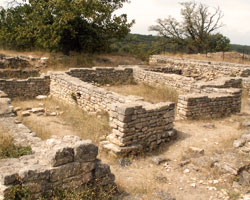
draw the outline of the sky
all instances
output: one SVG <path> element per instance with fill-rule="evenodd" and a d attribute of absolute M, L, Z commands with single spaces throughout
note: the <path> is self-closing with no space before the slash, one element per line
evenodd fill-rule
<path fill-rule="evenodd" d="M 156 35 L 156 33 L 147 31 L 150 25 L 155 25 L 158 18 L 162 19 L 166 18 L 170 15 L 176 19 L 181 20 L 180 12 L 181 6 L 179 3 L 186 0 L 130 0 L 130 3 L 126 3 L 122 9 L 116 11 L 116 14 L 126 13 L 129 20 L 135 19 L 136 23 L 132 26 L 132 33 L 149 34 Z M 196 0 L 196 2 L 200 2 L 205 4 L 212 8 L 218 7 L 219 6 L 224 15 L 222 21 L 225 26 L 218 30 L 223 34 L 231 39 L 231 43 L 235 44 L 250 45 L 250 0 Z M 5 0 L 0 0 L 0 5 L 4 5 Z"/>
<path fill-rule="evenodd" d="M 180 12 L 181 6 L 179 3 L 184 1 L 180 0 L 130 0 L 132 3 L 126 3 L 123 8 L 118 11 L 117 10 L 117 14 L 126 13 L 129 20 L 135 19 L 136 22 L 133 26 L 131 32 L 133 33 L 146 34 L 150 34 L 154 35 L 157 33 L 148 31 L 149 26 L 155 25 L 158 18 L 162 19 L 166 18 L 170 15 L 175 18 L 181 20 Z M 250 45 L 250 0 L 196 0 L 196 2 L 200 2 L 205 4 L 212 8 L 212 9 L 219 6 L 224 15 L 222 21 L 225 26 L 218 30 L 223 34 L 231 39 L 231 43 L 235 44 Z"/>

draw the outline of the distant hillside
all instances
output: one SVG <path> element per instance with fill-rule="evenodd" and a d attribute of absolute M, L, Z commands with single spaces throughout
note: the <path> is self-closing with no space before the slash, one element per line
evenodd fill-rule
<path fill-rule="evenodd" d="M 231 44 L 230 45 L 230 51 L 236 51 L 240 53 L 250 54 L 250 46 L 245 45 Z"/>
<path fill-rule="evenodd" d="M 129 34 L 126 39 L 122 43 L 121 41 L 121 46 L 128 45 L 128 43 L 139 44 L 144 44 L 145 46 L 145 47 L 149 48 L 153 43 L 158 42 L 161 38 L 158 36 L 149 35 L 135 34 Z M 240 53 L 246 52 L 244 53 L 250 54 L 250 46 L 245 45 L 231 44 L 230 45 L 230 51 L 236 51 Z M 166 50 L 169 48 L 165 47 L 165 49 L 163 46 L 162 50 Z"/>

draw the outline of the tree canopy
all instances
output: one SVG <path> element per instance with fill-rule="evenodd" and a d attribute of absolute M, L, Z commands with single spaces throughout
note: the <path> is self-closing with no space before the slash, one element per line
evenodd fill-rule
<path fill-rule="evenodd" d="M 159 35 L 164 37 L 169 45 L 177 50 L 184 50 L 190 53 L 204 53 L 215 50 L 219 51 L 223 51 L 229 49 L 230 40 L 226 37 L 221 34 L 215 33 L 218 29 L 222 27 L 223 25 L 221 21 L 223 14 L 219 7 L 212 9 L 206 5 L 201 3 L 197 3 L 194 1 L 190 1 L 181 3 L 182 8 L 181 10 L 181 14 L 183 21 L 179 22 L 174 18 L 170 16 L 165 19 L 157 19 L 157 25 L 154 25 L 149 28 L 150 31 L 156 31 Z"/>
<path fill-rule="evenodd" d="M 6 9 L 1 8 L 0 13 L 0 45 L 8 48 L 23 49 L 30 49 L 34 48 L 43 49 L 51 51 L 61 51 L 66 54 L 72 50 L 82 52 L 98 52 L 107 50 L 114 41 L 124 38 L 129 32 L 134 21 L 128 22 L 126 14 L 124 14 L 117 16 L 113 12 L 122 7 L 125 2 L 129 0 L 27 0 L 22 3 Z"/>

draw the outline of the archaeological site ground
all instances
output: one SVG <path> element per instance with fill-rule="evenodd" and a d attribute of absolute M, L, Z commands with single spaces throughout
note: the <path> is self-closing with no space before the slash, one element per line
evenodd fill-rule
<path fill-rule="evenodd" d="M 132 59 L 128 62 L 119 62 L 120 65 L 114 66 L 110 60 L 103 58 L 105 66 L 83 67 L 48 66 L 54 61 L 50 57 L 6 55 L 0 54 L 0 199 L 86 199 L 157 200 L 250 200 L 250 65 L 161 55 L 151 55 L 148 65 Z"/>

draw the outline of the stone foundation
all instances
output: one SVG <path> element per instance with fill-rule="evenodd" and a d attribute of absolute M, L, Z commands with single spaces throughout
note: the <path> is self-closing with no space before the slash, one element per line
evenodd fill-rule
<path fill-rule="evenodd" d="M 191 90 L 192 85 L 195 83 L 195 79 L 191 78 L 192 77 L 187 77 L 175 74 L 168 74 L 159 72 L 155 72 L 147 70 L 138 66 L 129 66 L 133 68 L 133 72 L 135 81 L 144 83 L 153 84 L 158 84 L 165 85 L 172 88 L 176 89 L 183 92 L 187 92 Z"/>
<path fill-rule="evenodd" d="M 101 67 L 95 67 L 90 69 L 86 68 L 73 68 L 71 69 L 67 72 L 66 73 L 73 77 L 79 78 L 81 80 L 85 82 L 92 83 L 96 83 L 101 85 L 108 84 L 120 84 L 129 83 L 133 81 L 133 70 L 129 68 L 121 68 Z"/>
<path fill-rule="evenodd" d="M 114 153 L 124 155 L 124 154 L 137 153 L 141 151 L 149 151 L 156 148 L 160 144 L 168 141 L 175 136 L 175 132 L 173 131 L 174 111 L 174 103 L 164 102 L 166 103 L 153 104 L 146 102 L 144 102 L 142 98 L 134 96 L 125 96 L 103 89 L 82 81 L 63 72 L 55 72 L 51 74 L 51 95 L 66 102 L 77 105 L 81 108 L 89 112 L 96 112 L 104 110 L 110 113 L 110 125 L 112 128 L 112 134 L 107 137 L 107 141 L 102 143 L 102 145 L 105 149 L 110 150 Z"/>
<path fill-rule="evenodd" d="M 4 91 L 10 98 L 14 98 L 18 97 L 25 98 L 33 98 L 39 95 L 45 95 L 49 94 L 50 88 L 50 77 L 48 76 L 42 76 L 40 77 L 33 77 L 26 79 L 21 80 L 7 79 L 0 79 L 0 90 Z"/>
<path fill-rule="evenodd" d="M 185 59 L 183 58 L 172 57 L 161 55 L 154 55 L 149 58 L 150 65 L 165 65 L 168 69 L 169 67 L 171 68 L 178 69 L 182 70 L 184 76 L 188 77 L 192 77 L 199 80 L 203 79 L 206 80 L 212 80 L 220 77 L 229 76 L 235 76 L 246 77 L 250 76 L 250 67 L 249 65 L 245 65 L 233 63 L 219 62 L 200 60 Z"/>
<path fill-rule="evenodd" d="M 229 116 L 232 114 L 239 113 L 241 110 L 241 90 L 237 89 L 230 89 L 228 90 L 222 89 L 217 90 L 218 93 L 203 94 L 205 93 L 197 94 L 197 93 L 185 95 L 180 95 L 178 99 L 177 110 L 177 115 L 183 119 L 196 119 L 215 118 L 219 118 Z"/>
<path fill-rule="evenodd" d="M 145 71 L 145 67 L 134 66 L 130 66 L 134 71 L 134 80 L 141 82 L 145 82 L 149 84 L 162 84 L 168 86 L 177 90 L 182 94 L 179 98 L 177 106 L 178 116 L 184 119 L 214 118 L 217 118 L 231 115 L 240 112 L 241 108 L 241 98 L 242 78 L 236 77 L 224 77 L 211 81 L 196 81 L 192 78 L 174 74 L 168 74 L 146 70 Z M 239 88 L 238 90 L 233 88 Z"/>
<path fill-rule="evenodd" d="M 11 78 L 18 79 L 26 79 L 30 77 L 38 77 L 40 76 L 39 71 L 40 70 L 24 70 L 18 69 L 14 70 L 0 69 L 0 79 L 13 79 Z"/>
<path fill-rule="evenodd" d="M 9 130 L 8 133 L 13 136 L 16 145 L 26 146 L 29 145 L 32 149 L 32 155 L 28 155 L 18 158 L 0 159 L 0 199 L 7 200 L 10 193 L 14 191 L 16 187 L 27 188 L 32 199 L 37 199 L 45 195 L 48 198 L 51 194 L 53 189 L 78 188 L 88 183 L 97 184 L 102 187 L 110 184 L 114 185 L 114 176 L 110 171 L 110 167 L 97 159 L 98 148 L 88 140 L 82 140 L 76 136 L 65 136 L 61 138 L 57 137 L 52 138 L 46 141 L 43 141 L 22 124 L 15 124 L 15 117 L 0 115 L 0 123 L 1 129 Z M 0 107 L 9 107 L 9 101 L 4 102 L 0 100 Z"/>

